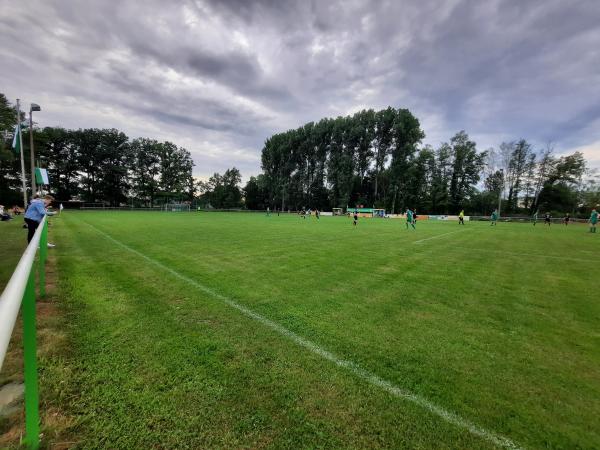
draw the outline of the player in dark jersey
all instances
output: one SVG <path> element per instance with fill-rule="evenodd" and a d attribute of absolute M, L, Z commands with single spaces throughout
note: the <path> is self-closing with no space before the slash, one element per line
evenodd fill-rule
<path fill-rule="evenodd" d="M 545 214 L 544 223 L 547 224 L 549 227 L 551 224 L 551 215 L 548 213 Z"/>

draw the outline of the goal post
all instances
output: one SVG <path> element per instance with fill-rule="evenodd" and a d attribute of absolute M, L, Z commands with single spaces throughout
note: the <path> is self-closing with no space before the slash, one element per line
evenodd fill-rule
<path fill-rule="evenodd" d="M 343 208 L 332 208 L 332 215 L 335 216 L 342 216 L 343 214 Z"/>
<path fill-rule="evenodd" d="M 374 218 L 384 218 L 386 217 L 386 213 L 385 209 L 380 209 L 374 208 L 372 214 Z"/>

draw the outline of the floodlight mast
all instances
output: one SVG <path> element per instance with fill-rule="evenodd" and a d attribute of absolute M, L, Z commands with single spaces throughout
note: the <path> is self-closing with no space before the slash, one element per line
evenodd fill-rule
<path fill-rule="evenodd" d="M 30 107 L 29 116 L 29 124 L 30 146 L 30 156 L 31 160 L 30 162 L 31 168 L 32 190 L 32 197 L 35 196 L 37 190 L 35 176 L 35 160 L 34 149 L 33 134 L 33 130 L 32 111 L 41 111 L 41 107 L 35 103 L 31 103 Z"/>
<path fill-rule="evenodd" d="M 498 212 L 497 217 L 499 221 L 500 218 L 501 202 L 502 194 L 504 187 L 504 173 L 503 169 L 500 169 L 501 177 L 500 187 L 499 191 L 498 206 Z"/>
<path fill-rule="evenodd" d="M 27 206 L 27 190 L 25 172 L 25 167 L 23 151 L 22 138 L 21 127 L 20 104 L 20 99 L 16 99 L 17 119 L 17 127 L 16 131 L 18 134 L 19 143 L 18 141 L 19 148 L 21 167 L 21 172 L 23 195 L 23 206 L 26 210 Z"/>

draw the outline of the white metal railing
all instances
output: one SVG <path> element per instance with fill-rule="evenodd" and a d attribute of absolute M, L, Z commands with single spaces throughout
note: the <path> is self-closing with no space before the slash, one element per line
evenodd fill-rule
<path fill-rule="evenodd" d="M 14 272 L 0 297 L 0 370 L 3 364 L 19 311 L 22 308 L 24 357 L 26 435 L 25 442 L 29 448 L 37 449 L 39 445 L 39 408 L 36 351 L 36 308 L 35 277 L 34 263 L 37 250 L 40 248 L 38 277 L 39 285 L 39 293 L 41 297 L 45 296 L 45 266 L 47 255 L 47 221 L 44 215 L 33 237 L 23 254 Z"/>

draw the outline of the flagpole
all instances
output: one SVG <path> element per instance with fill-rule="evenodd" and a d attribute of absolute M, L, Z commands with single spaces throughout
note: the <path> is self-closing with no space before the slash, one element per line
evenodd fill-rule
<path fill-rule="evenodd" d="M 20 105 L 20 101 L 18 98 L 16 105 L 17 111 L 17 129 L 19 141 L 20 161 L 21 161 L 22 181 L 23 196 L 24 206 L 25 210 L 27 207 L 27 189 L 25 173 L 25 166 L 24 159 L 22 138 L 21 127 Z"/>

